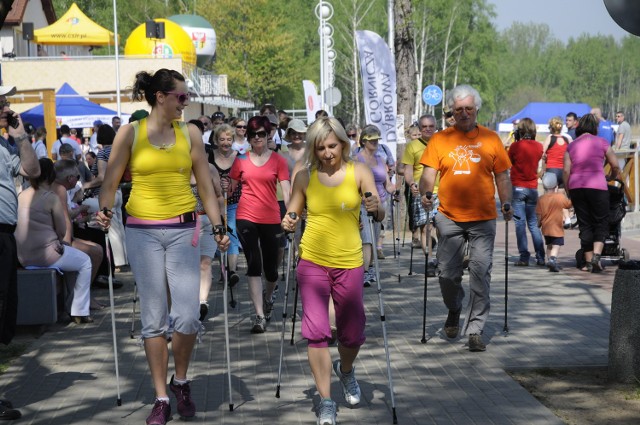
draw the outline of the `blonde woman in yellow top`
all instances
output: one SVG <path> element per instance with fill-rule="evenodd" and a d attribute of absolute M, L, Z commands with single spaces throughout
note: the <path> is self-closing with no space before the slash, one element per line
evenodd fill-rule
<path fill-rule="evenodd" d="M 196 200 L 190 188 L 190 176 L 193 171 L 204 209 L 214 225 L 214 237 L 221 250 L 226 250 L 230 241 L 224 233 L 200 131 L 196 126 L 179 121 L 190 97 L 183 75 L 176 71 L 161 68 L 153 74 L 139 72 L 133 85 L 134 100 L 146 99 L 151 108 L 148 118 L 121 127 L 116 136 L 100 193 L 100 211 L 97 218 L 105 228 L 109 228 L 115 192 L 126 167 L 131 171 L 133 187 L 126 209 L 129 215 L 126 227 L 126 240 L 131 268 L 137 284 L 141 307 L 142 337 L 156 395 L 154 406 L 146 421 L 147 425 L 164 425 L 172 415 L 166 386 L 169 354 L 166 337 L 170 314 L 174 325 L 172 343 L 175 371 L 168 386 L 178 399 L 177 410 L 180 416 L 187 418 L 195 416 L 196 407 L 191 398 L 187 372 L 199 325 L 199 293 L 200 275 L 199 230 L 196 226 Z"/>
<path fill-rule="evenodd" d="M 359 222 L 368 218 L 360 216 L 360 203 L 364 200 L 366 210 L 372 213 L 376 221 L 384 220 L 384 209 L 379 200 L 372 172 L 366 164 L 353 162 L 350 158 L 350 142 L 341 124 L 334 118 L 325 117 L 317 119 L 309 128 L 307 134 L 306 168 L 296 174 L 288 210 L 282 222 L 284 231 L 293 232 L 303 208 L 307 207 L 307 222 L 300 246 L 300 260 L 296 269 L 303 310 L 302 334 L 308 341 L 308 358 L 317 389 L 322 399 L 317 411 L 319 424 L 335 425 L 336 405 L 331 399 L 330 388 L 332 364 L 328 345 L 331 335 L 328 310 L 330 297 L 333 301 L 336 313 L 338 349 L 341 358 L 333 362 L 333 369 L 341 382 L 346 402 L 352 406 L 360 402 L 360 389 L 355 376 L 353 364 L 364 340 L 365 317 L 363 302 L 363 266 L 362 245 L 359 235 Z M 372 193 L 368 198 L 363 195 L 368 192 Z M 292 218 L 290 213 L 295 213 L 297 218 Z"/>

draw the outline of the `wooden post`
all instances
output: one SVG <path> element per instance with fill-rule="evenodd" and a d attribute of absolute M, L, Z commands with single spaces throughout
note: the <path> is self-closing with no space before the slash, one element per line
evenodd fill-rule
<path fill-rule="evenodd" d="M 49 158 L 52 158 L 52 149 L 53 145 L 57 139 L 57 133 L 55 94 L 53 89 L 47 89 L 42 91 L 43 97 L 44 125 L 47 131 L 47 139 L 46 137 Z"/>

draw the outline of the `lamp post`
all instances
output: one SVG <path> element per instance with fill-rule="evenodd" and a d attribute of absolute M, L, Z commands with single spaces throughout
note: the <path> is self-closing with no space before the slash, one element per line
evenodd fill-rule
<path fill-rule="evenodd" d="M 335 78 L 334 73 L 334 61 L 337 53 L 332 49 L 334 44 L 332 35 L 334 31 L 333 26 L 327 22 L 333 15 L 334 11 L 332 6 L 328 1 L 320 0 L 316 6 L 315 11 L 315 15 L 320 21 L 318 30 L 320 39 L 320 93 L 322 108 L 326 108 L 326 91 L 329 87 L 333 87 Z M 332 111 L 331 105 L 329 109 L 330 114 Z"/>

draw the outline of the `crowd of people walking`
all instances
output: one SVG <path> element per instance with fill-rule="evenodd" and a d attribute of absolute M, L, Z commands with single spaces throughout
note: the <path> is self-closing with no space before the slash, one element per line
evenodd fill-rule
<path fill-rule="evenodd" d="M 321 399 L 316 411 L 318 425 L 335 425 L 338 409 L 330 390 L 332 372 L 338 377 L 346 404 L 357 405 L 362 395 L 355 373 L 357 357 L 366 340 L 363 291 L 378 279 L 377 260 L 385 258 L 383 241 L 390 228 L 401 232 L 389 218 L 404 192 L 412 246 L 428 257 L 438 242 L 430 273 L 437 278 L 447 314 L 442 327 L 450 341 L 464 335 L 471 353 L 488 349 L 482 334 L 491 310 L 490 289 L 498 214 L 507 222 L 513 219 L 519 255 L 513 266 L 531 266 L 527 230 L 532 240 L 535 264 L 559 273 L 558 255 L 574 209 L 584 258 L 583 271 L 601 272 L 608 209 L 607 180 L 624 178 L 613 148 L 627 145 L 626 132 L 612 149 L 610 141 L 598 136 L 602 123 L 597 114 L 566 115 L 567 134 L 560 116 L 549 120 L 550 135 L 541 142 L 532 119 L 524 118 L 515 124 L 512 143 L 506 148 L 497 134 L 477 122 L 482 99 L 476 88 L 462 84 L 446 92 L 441 131 L 436 117 L 426 113 L 407 129 L 408 142 L 397 164 L 378 126 L 345 123 L 321 110 L 308 125 L 267 104 L 256 117 L 227 117 L 219 111 L 186 123 L 181 120 L 191 97 L 186 80 L 180 72 L 163 68 L 153 73 L 139 72 L 133 83 L 133 98 L 147 103 L 150 112 L 137 111 L 128 124 L 94 122 L 94 135 L 84 145 L 72 139 L 73 132 L 63 124 L 60 137 L 52 148 L 53 161 L 47 157 L 45 129 L 35 130 L 33 149 L 22 125 L 8 126 L 14 115 L 5 105 L 0 120 L 13 145 L 0 138 L 0 156 L 6 159 L 0 178 L 0 189 L 12 213 L 0 213 L 0 242 L 13 252 L 0 285 L 15 291 L 17 266 L 55 268 L 75 275 L 73 290 L 66 302 L 69 320 L 81 325 L 94 322 L 90 311 L 105 308 L 91 296 L 91 289 L 107 283 L 105 277 L 131 268 L 140 302 L 141 335 L 156 398 L 146 424 L 163 425 L 171 418 L 170 392 L 176 396 L 178 414 L 185 419 L 196 415 L 189 379 L 189 362 L 201 325 L 208 317 L 215 258 L 220 256 L 220 279 L 232 288 L 246 282 L 253 311 L 247 333 L 259 334 L 267 332 L 277 298 L 279 272 L 286 248 L 293 251 L 302 308 L 301 334 L 306 341 L 310 371 Z M 19 173 L 28 180 L 19 196 L 11 185 Z M 469 299 L 464 307 L 463 269 L 469 268 Z M 11 339 L 10 318 L 3 321 L 0 336 L 3 342 Z M 332 360 L 329 346 L 338 343 L 338 358 Z M 604 161 L 611 167 L 608 177 L 601 168 Z M 173 356 L 173 375 L 169 378 L 169 356 Z M 241 270 L 240 253 L 246 261 L 246 270 Z M 14 314 L 10 311 L 0 311 L 4 318 Z M 540 181 L 545 194 L 539 196 Z"/>

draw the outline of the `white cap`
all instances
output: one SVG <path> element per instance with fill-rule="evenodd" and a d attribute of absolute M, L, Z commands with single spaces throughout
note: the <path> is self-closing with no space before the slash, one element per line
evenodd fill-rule
<path fill-rule="evenodd" d="M 544 188 L 548 190 L 555 189 L 558 185 L 557 180 L 557 176 L 553 173 L 547 172 L 545 172 L 542 178 L 542 183 Z"/>
<path fill-rule="evenodd" d="M 0 86 L 0 95 L 3 96 L 10 96 L 16 93 L 16 87 L 14 86 Z"/>

